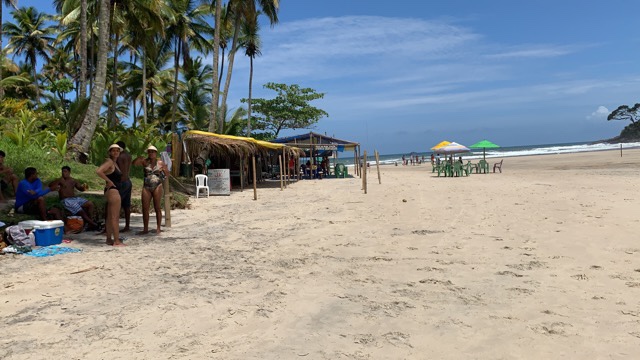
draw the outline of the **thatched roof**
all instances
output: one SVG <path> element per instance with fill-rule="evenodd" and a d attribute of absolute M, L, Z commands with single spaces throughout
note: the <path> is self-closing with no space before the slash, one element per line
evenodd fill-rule
<path fill-rule="evenodd" d="M 200 153 L 205 152 L 216 156 L 223 157 L 233 156 L 236 157 L 246 157 L 254 155 L 260 155 L 265 156 L 270 152 L 275 152 L 282 153 L 283 149 L 288 156 L 298 157 L 305 152 L 298 148 L 280 144 L 276 144 L 247 137 L 242 137 L 218 134 L 202 131 L 192 130 L 186 132 L 183 136 L 183 140 L 186 143 L 187 151 L 192 158 L 196 158 Z"/>

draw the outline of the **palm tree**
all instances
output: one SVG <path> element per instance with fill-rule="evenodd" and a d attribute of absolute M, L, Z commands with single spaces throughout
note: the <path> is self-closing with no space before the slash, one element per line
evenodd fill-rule
<path fill-rule="evenodd" d="M 172 118 L 175 118 L 178 101 L 178 90 L 177 92 L 179 69 L 179 61 L 182 56 L 183 62 L 183 67 L 188 67 L 191 61 L 190 56 L 190 46 L 202 53 L 207 54 L 210 50 L 210 45 L 204 35 L 211 34 L 215 31 L 205 22 L 204 15 L 207 10 L 206 6 L 195 7 L 195 0 L 169 0 L 169 5 L 173 11 L 175 16 L 174 20 L 168 28 L 167 32 L 174 42 L 174 78 L 172 108 Z M 171 132 L 175 132 L 175 122 L 172 122 Z"/>
<path fill-rule="evenodd" d="M 261 12 L 267 16 L 270 22 L 271 26 L 275 25 L 278 21 L 277 13 L 279 8 L 279 0 L 230 0 L 229 8 L 233 15 L 234 23 L 234 32 L 231 49 L 229 53 L 229 59 L 227 73 L 224 90 L 222 96 L 221 104 L 226 104 L 232 74 L 235 52 L 237 49 L 237 43 L 241 28 L 242 23 L 248 19 L 252 19 L 255 15 L 257 11 L 256 5 L 259 5 Z M 224 119 L 220 118 L 219 128 L 224 128 Z M 223 107 L 222 114 L 226 111 Z"/>
<path fill-rule="evenodd" d="M 88 153 L 92 138 L 98 123 L 100 110 L 105 89 L 106 81 L 106 75 L 110 18 L 110 0 L 100 0 L 99 15 L 98 57 L 95 82 L 91 92 L 91 97 L 85 117 L 78 131 L 73 135 L 69 141 L 69 154 L 78 159 L 80 153 Z"/>
<path fill-rule="evenodd" d="M 17 11 L 17 0 L 1 0 L 0 3 L 0 64 L 2 64 L 4 56 L 3 39 L 3 34 L 2 30 L 3 26 L 2 24 L 3 10 L 3 5 L 12 6 Z M 4 95 L 4 88 L 0 85 L 0 102 Z M 1 85 L 3 79 L 2 74 L 2 66 L 0 66 L 0 83 Z"/>
<path fill-rule="evenodd" d="M 24 8 L 24 7 L 12 12 L 15 23 L 8 23 L 3 25 L 3 30 L 10 38 L 9 42 L 7 46 L 16 55 L 24 55 L 27 61 L 31 64 L 36 88 L 36 104 L 39 103 L 40 94 L 36 69 L 37 67 L 37 58 L 41 57 L 48 60 L 53 48 L 51 44 L 54 40 L 53 35 L 54 29 L 46 24 L 50 17 L 47 14 L 38 12 L 34 7 Z"/>
<path fill-rule="evenodd" d="M 256 12 L 253 16 L 246 19 L 245 20 L 242 27 L 242 35 L 240 39 L 240 44 L 245 50 L 245 55 L 249 57 L 250 61 L 249 91 L 247 113 L 247 136 L 251 136 L 251 109 L 252 89 L 253 67 L 253 59 L 261 54 L 260 50 L 261 42 L 259 35 L 259 29 L 258 18 L 259 12 Z"/>
<path fill-rule="evenodd" d="M 213 47 L 214 54 L 213 55 L 213 74 L 212 81 L 214 82 L 212 85 L 212 105 L 209 124 L 209 131 L 212 132 L 216 130 L 218 107 L 219 95 L 218 66 L 220 46 L 221 22 L 222 4 L 222 0 L 210 0 L 215 3 L 215 9 L 214 13 L 215 19 L 214 42 Z"/>
<path fill-rule="evenodd" d="M 211 65 L 203 65 L 203 58 L 197 57 L 188 68 L 184 69 L 183 73 L 186 88 L 183 94 L 182 101 L 182 111 L 185 113 L 188 120 L 187 127 L 196 130 L 207 130 L 209 118 L 209 108 L 211 100 L 211 79 L 213 74 Z"/>
<path fill-rule="evenodd" d="M 112 5 L 114 10 L 111 16 L 111 31 L 114 36 L 112 45 L 113 57 L 113 61 L 112 96 L 111 110 L 108 122 L 113 126 L 115 123 L 115 110 L 117 98 L 117 59 L 120 54 L 120 37 L 124 35 L 131 36 L 130 42 L 137 45 L 149 39 L 145 36 L 149 31 L 153 31 L 159 34 L 164 34 L 165 22 L 165 16 L 171 17 L 174 15 L 167 8 L 166 0 L 112 0 Z"/>

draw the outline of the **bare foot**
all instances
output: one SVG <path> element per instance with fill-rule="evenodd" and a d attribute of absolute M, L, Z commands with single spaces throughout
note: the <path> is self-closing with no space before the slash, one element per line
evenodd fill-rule
<path fill-rule="evenodd" d="M 128 232 L 130 231 L 129 227 L 126 227 L 121 230 L 119 231 L 123 233 Z"/>
<path fill-rule="evenodd" d="M 160 229 L 156 229 L 156 235 L 161 233 L 163 231 Z"/>
<path fill-rule="evenodd" d="M 147 230 L 142 230 L 144 231 L 140 231 L 135 234 L 137 235 L 144 235 L 149 233 L 149 231 Z"/>
<path fill-rule="evenodd" d="M 116 247 L 122 247 L 127 246 L 127 245 L 121 242 L 116 242 L 118 243 L 114 243 L 113 246 Z"/>
<path fill-rule="evenodd" d="M 106 244 L 111 246 L 114 245 L 114 241 L 110 239 L 107 239 L 106 242 Z"/>

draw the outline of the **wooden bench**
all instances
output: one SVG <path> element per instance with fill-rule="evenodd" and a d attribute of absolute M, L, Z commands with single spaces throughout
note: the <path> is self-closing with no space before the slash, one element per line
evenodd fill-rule
<path fill-rule="evenodd" d="M 494 174 L 497 168 L 500 172 L 500 173 L 502 172 L 501 169 L 503 162 L 503 158 L 499 163 L 495 163 L 493 168 L 493 172 Z"/>

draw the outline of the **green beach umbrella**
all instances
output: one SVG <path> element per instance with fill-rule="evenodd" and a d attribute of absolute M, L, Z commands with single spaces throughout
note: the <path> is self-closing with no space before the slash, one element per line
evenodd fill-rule
<path fill-rule="evenodd" d="M 483 140 L 470 146 L 468 147 L 471 148 L 483 148 L 483 159 L 486 160 L 486 148 L 499 148 L 500 146 L 487 140 Z"/>

